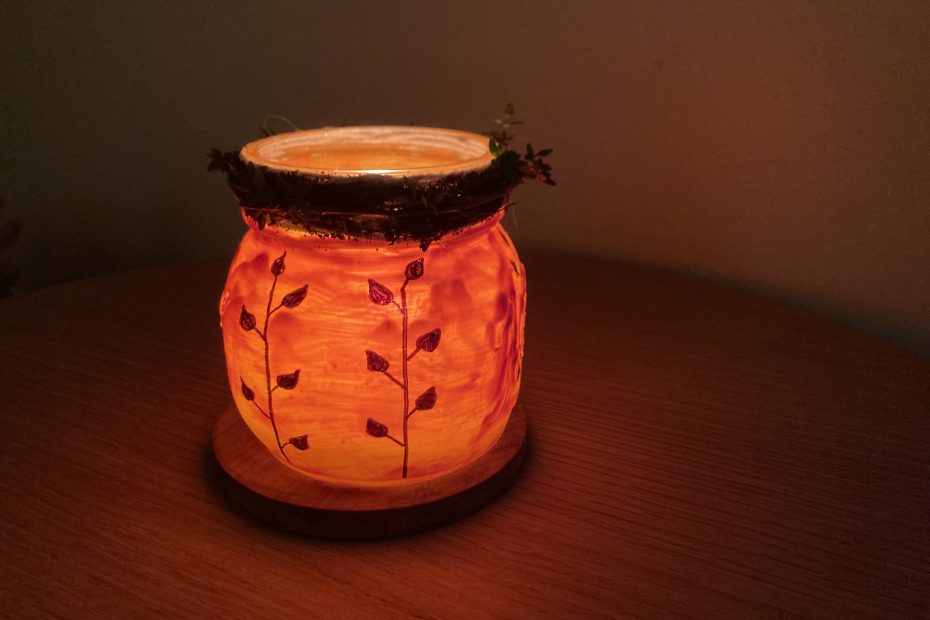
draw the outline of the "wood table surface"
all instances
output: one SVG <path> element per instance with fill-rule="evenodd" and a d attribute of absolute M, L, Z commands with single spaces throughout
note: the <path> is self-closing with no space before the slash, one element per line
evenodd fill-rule
<path fill-rule="evenodd" d="M 259 525 L 239 513 L 221 493 L 209 442 L 214 421 L 230 400 L 216 310 L 227 262 L 206 261 L 95 278 L 0 301 L 0 617 L 438 618 L 748 617 L 930 617 L 930 362 L 845 326 L 754 294 L 688 276 L 588 259 L 531 254 L 526 260 L 530 293 L 522 401 L 530 424 L 530 452 L 522 475 L 506 495 L 482 511 L 452 525 L 416 536 L 373 543 L 335 543 L 297 537 Z"/>

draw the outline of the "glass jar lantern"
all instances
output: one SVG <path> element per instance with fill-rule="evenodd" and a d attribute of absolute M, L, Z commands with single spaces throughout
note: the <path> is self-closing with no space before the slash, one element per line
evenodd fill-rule
<path fill-rule="evenodd" d="M 409 485 L 441 477 L 476 461 L 499 440 L 515 405 L 520 384 L 526 292 L 523 265 L 500 222 L 508 195 L 483 182 L 493 161 L 486 136 L 434 128 L 380 126 L 332 128 L 275 135 L 244 146 L 230 178 L 248 228 L 231 264 L 219 308 L 229 380 L 236 407 L 246 425 L 278 461 L 303 475 L 331 484 L 358 488 Z"/>

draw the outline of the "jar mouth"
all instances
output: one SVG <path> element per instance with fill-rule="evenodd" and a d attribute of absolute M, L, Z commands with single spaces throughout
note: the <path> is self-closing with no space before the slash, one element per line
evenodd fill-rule
<path fill-rule="evenodd" d="M 351 126 L 314 129 L 274 135 L 246 144 L 239 153 L 243 161 L 277 171 L 297 173 L 312 176 L 340 177 L 344 178 L 371 175 L 393 178 L 400 177 L 437 177 L 476 171 L 486 168 L 492 160 L 487 137 L 474 133 L 450 129 L 410 126 Z"/>

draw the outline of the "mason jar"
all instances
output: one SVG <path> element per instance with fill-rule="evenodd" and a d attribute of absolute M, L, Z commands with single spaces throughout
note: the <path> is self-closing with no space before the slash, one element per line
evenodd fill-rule
<path fill-rule="evenodd" d="M 342 486 L 403 485 L 438 477 L 475 461 L 499 439 L 517 402 L 524 342 L 525 270 L 501 222 L 511 188 L 495 174 L 486 136 L 436 128 L 373 126 L 318 129 L 274 135 L 247 145 L 224 165 L 248 228 L 231 263 L 219 308 L 229 381 L 236 406 L 246 425 L 280 462 L 306 475 Z"/>

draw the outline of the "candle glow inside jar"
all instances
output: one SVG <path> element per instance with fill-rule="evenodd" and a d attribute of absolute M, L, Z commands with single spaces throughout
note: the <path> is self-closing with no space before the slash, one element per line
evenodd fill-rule
<path fill-rule="evenodd" d="M 219 307 L 229 379 L 237 409 L 248 427 L 277 459 L 301 473 L 331 483 L 352 486 L 400 485 L 436 478 L 474 462 L 500 438 L 518 397 L 522 357 L 525 307 L 525 273 L 511 241 L 500 223 L 507 195 L 471 195 L 468 184 L 454 184 L 487 169 L 492 161 L 486 137 L 457 131 L 414 127 L 345 127 L 276 135 L 247 145 L 239 154 L 248 174 L 269 174 L 256 186 L 289 199 L 304 180 L 315 185 L 315 197 L 290 207 L 237 192 L 248 229 L 232 262 Z M 368 209 L 365 197 L 377 196 Z"/>

